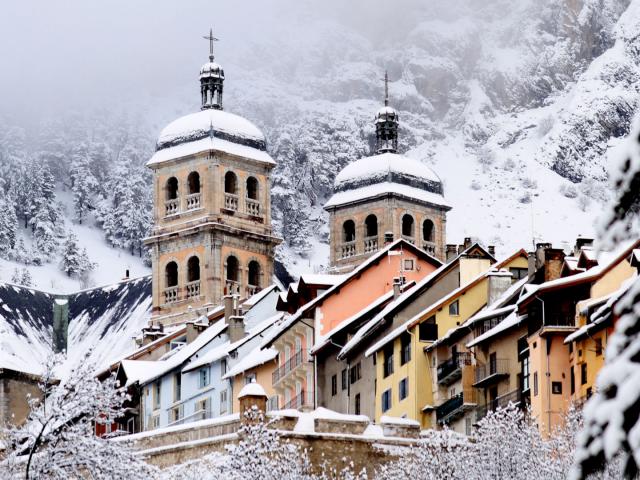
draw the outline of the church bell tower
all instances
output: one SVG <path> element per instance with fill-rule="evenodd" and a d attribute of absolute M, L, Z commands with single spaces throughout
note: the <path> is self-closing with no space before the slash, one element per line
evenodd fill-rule
<path fill-rule="evenodd" d="M 212 31 L 205 37 L 210 43 L 209 61 L 200 68 L 201 111 L 179 118 L 163 129 L 158 139 L 155 153 L 146 164 L 154 173 L 154 228 L 145 243 L 152 251 L 153 299 L 152 324 L 176 325 L 195 318 L 220 302 L 225 294 L 234 293 L 245 299 L 269 285 L 273 274 L 274 249 L 281 241 L 273 235 L 271 223 L 270 174 L 276 163 L 266 151 L 265 137 L 255 125 L 246 119 L 223 110 L 224 69 L 214 61 L 213 42 L 217 40 Z"/>

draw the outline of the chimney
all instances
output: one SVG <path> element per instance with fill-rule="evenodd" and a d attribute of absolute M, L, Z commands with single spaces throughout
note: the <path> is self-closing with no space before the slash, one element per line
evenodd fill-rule
<path fill-rule="evenodd" d="M 123 279 L 124 280 L 129 280 L 130 276 L 130 270 L 128 269 L 125 270 L 125 275 Z"/>
<path fill-rule="evenodd" d="M 488 253 L 493 256 L 495 256 L 495 246 L 493 245 L 489 245 L 488 248 Z"/>
<path fill-rule="evenodd" d="M 202 324 L 195 321 L 190 321 L 185 324 L 186 326 L 186 336 L 188 344 L 195 340 L 207 327 L 207 325 Z"/>
<path fill-rule="evenodd" d="M 395 277 L 393 280 L 393 298 L 396 299 L 400 296 L 402 284 L 403 282 L 401 277 Z"/>
<path fill-rule="evenodd" d="M 454 259 L 457 255 L 457 246 L 454 244 L 447 244 L 446 247 L 446 261 L 447 263 Z"/>
<path fill-rule="evenodd" d="M 551 243 L 536 243 L 535 262 L 535 270 L 537 271 L 544 267 L 544 277 L 543 281 L 545 282 L 559 278 L 561 273 L 565 255 L 562 249 L 553 248 Z"/>
<path fill-rule="evenodd" d="M 488 288 L 487 305 L 491 305 L 503 294 L 509 289 L 512 284 L 512 274 L 505 269 L 489 271 L 488 278 Z"/>
<path fill-rule="evenodd" d="M 233 295 L 225 295 L 223 299 L 224 309 L 224 315 L 225 319 L 229 319 L 231 317 L 235 315 L 235 299 Z"/>
<path fill-rule="evenodd" d="M 583 247 L 588 246 L 588 247 L 592 247 L 595 239 L 589 238 L 578 237 L 575 244 L 574 251 L 574 256 L 578 257 Z"/>
<path fill-rule="evenodd" d="M 394 237 L 393 232 L 388 231 L 384 233 L 384 245 L 387 246 L 392 243 L 393 243 L 394 239 Z"/>
<path fill-rule="evenodd" d="M 466 237 L 465 236 L 463 245 L 465 250 L 471 247 L 473 242 L 472 241 L 471 237 Z"/>
<path fill-rule="evenodd" d="M 230 343 L 234 343 L 246 336 L 246 332 L 244 320 L 244 316 L 234 315 L 227 319 L 227 334 L 229 338 Z"/>
<path fill-rule="evenodd" d="M 528 262 L 528 278 L 531 279 L 535 275 L 536 269 L 536 252 L 528 252 L 527 256 Z"/>

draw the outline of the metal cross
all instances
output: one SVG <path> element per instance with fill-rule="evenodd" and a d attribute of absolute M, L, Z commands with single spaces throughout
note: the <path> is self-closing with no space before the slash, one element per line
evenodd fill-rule
<path fill-rule="evenodd" d="M 213 36 L 212 29 L 212 27 L 208 36 L 203 36 L 203 38 L 209 40 L 210 44 L 210 53 L 209 58 L 212 63 L 214 59 L 213 48 L 214 41 L 219 41 L 219 39 Z"/>
<path fill-rule="evenodd" d="M 389 101 L 388 88 L 388 73 L 386 69 L 385 71 L 385 75 L 384 79 L 385 85 L 385 106 L 388 106 Z"/>

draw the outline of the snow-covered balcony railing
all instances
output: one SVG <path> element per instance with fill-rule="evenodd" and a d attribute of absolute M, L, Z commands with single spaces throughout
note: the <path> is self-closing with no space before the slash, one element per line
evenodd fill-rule
<path fill-rule="evenodd" d="M 303 360 L 303 351 L 299 350 L 294 356 L 285 361 L 285 363 L 275 370 L 272 374 L 272 383 L 274 384 L 282 379 L 297 367 L 302 364 Z"/>
<path fill-rule="evenodd" d="M 261 212 L 261 209 L 260 202 L 257 201 L 252 199 L 246 198 L 245 201 L 246 209 L 246 213 L 252 216 L 260 216 Z"/>
<path fill-rule="evenodd" d="M 508 359 L 496 359 L 496 360 L 488 364 L 476 366 L 475 375 L 475 382 L 473 386 L 477 388 L 485 388 L 509 376 L 509 366 L 510 364 Z"/>
<path fill-rule="evenodd" d="M 378 240 L 377 236 L 373 236 L 371 237 L 366 237 L 364 240 L 364 250 L 365 254 L 376 252 L 378 249 Z"/>
<path fill-rule="evenodd" d="M 228 210 L 233 211 L 237 211 L 238 209 L 238 196 L 234 194 L 230 193 L 225 193 L 225 209 Z"/>
<path fill-rule="evenodd" d="M 196 280 L 186 284 L 186 288 L 187 298 L 192 298 L 199 297 L 200 295 L 200 280 Z"/>
<path fill-rule="evenodd" d="M 402 234 L 402 238 L 406 241 L 410 243 L 415 245 L 415 238 L 411 236 L 403 235 Z"/>
<path fill-rule="evenodd" d="M 225 288 L 226 290 L 226 294 L 230 295 L 234 294 L 238 294 L 240 291 L 240 286 L 239 282 L 231 280 L 226 280 Z"/>
<path fill-rule="evenodd" d="M 462 376 L 462 369 L 463 365 L 471 365 L 471 355 L 467 352 L 461 352 L 452 355 L 452 357 L 438 365 L 437 370 L 437 380 L 439 384 L 445 385 L 453 383 Z"/>
<path fill-rule="evenodd" d="M 262 289 L 258 286 L 250 285 L 247 285 L 246 290 L 246 296 L 249 297 L 257 293 Z"/>
<path fill-rule="evenodd" d="M 311 391 L 306 392 L 305 390 L 301 390 L 298 394 L 294 396 L 291 400 L 284 405 L 284 409 L 296 409 L 304 407 L 304 406 L 313 407 L 313 392 Z"/>
<path fill-rule="evenodd" d="M 510 402 L 520 407 L 524 407 L 523 398 L 523 394 L 521 390 L 517 389 L 500 396 L 484 405 L 477 407 L 476 412 L 476 422 L 479 421 L 486 416 L 489 411 L 494 411 L 500 408 L 506 407 Z"/>
<path fill-rule="evenodd" d="M 433 242 L 428 241 L 424 241 L 422 247 L 424 251 L 431 255 L 435 255 L 436 253 L 436 244 Z"/>
<path fill-rule="evenodd" d="M 179 212 L 179 199 L 173 199 L 165 201 L 165 216 L 168 216 L 176 214 Z"/>
<path fill-rule="evenodd" d="M 177 286 L 172 286 L 174 287 L 169 287 L 164 290 L 165 303 L 167 304 L 174 303 L 178 301 L 178 293 L 179 287 Z"/>
<path fill-rule="evenodd" d="M 355 240 L 350 242 L 346 242 L 342 244 L 341 249 L 341 258 L 343 259 L 352 257 L 356 255 L 356 244 Z"/>
<path fill-rule="evenodd" d="M 186 200 L 186 206 L 187 210 L 193 210 L 201 208 L 201 193 L 197 192 L 199 193 L 195 193 L 187 195 Z"/>

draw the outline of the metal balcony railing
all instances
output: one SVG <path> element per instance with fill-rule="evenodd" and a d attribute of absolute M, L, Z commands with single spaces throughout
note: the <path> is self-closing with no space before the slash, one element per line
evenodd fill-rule
<path fill-rule="evenodd" d="M 509 376 L 509 368 L 510 364 L 508 359 L 499 359 L 484 365 L 477 365 L 475 371 L 475 381 L 474 386 L 480 388 L 484 388 L 497 382 Z"/>
<path fill-rule="evenodd" d="M 439 384 L 450 384 L 462 376 L 462 365 L 471 365 L 471 355 L 467 352 L 455 353 L 451 358 L 437 366 L 437 380 Z"/>
<path fill-rule="evenodd" d="M 436 416 L 438 423 L 446 423 L 450 419 L 454 417 L 456 413 L 460 412 L 462 409 L 464 404 L 464 400 L 463 393 L 460 393 L 452 397 L 436 408 Z"/>
<path fill-rule="evenodd" d="M 299 350 L 295 355 L 285 361 L 285 363 L 275 370 L 272 374 L 272 383 L 275 384 L 283 378 L 297 367 L 302 364 L 303 360 L 303 351 Z"/>
<path fill-rule="evenodd" d="M 288 402 L 285 402 L 284 409 L 297 409 L 306 406 L 313 407 L 313 391 L 305 392 L 305 390 L 302 390 Z"/>
<path fill-rule="evenodd" d="M 524 407 L 523 394 L 521 390 L 517 389 L 500 396 L 484 405 L 477 407 L 476 412 L 476 421 L 480 420 L 486 416 L 488 412 L 497 410 L 499 408 L 503 408 L 512 403 L 517 406 Z"/>

